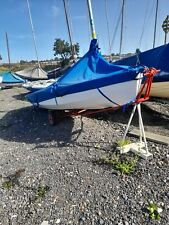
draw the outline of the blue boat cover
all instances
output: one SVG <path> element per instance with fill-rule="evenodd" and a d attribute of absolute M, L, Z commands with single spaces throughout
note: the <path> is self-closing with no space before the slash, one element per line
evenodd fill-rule
<path fill-rule="evenodd" d="M 136 55 L 119 60 L 113 63 L 116 65 L 125 65 L 130 66 L 143 65 L 149 67 L 153 67 L 157 69 L 158 69 L 162 70 L 154 76 L 153 82 L 158 82 L 169 81 L 169 44 L 165 45 L 163 45 L 159 47 L 152 49 L 151 49 L 147 51 L 141 52 Z"/>
<path fill-rule="evenodd" d="M 7 72 L 0 73 L 0 75 L 2 78 L 2 83 L 9 83 L 7 84 L 12 83 L 10 84 L 15 83 L 24 83 L 25 81 L 21 78 L 18 76 L 14 74 L 9 71 Z"/>
<path fill-rule="evenodd" d="M 60 78 L 55 83 L 48 87 L 44 89 L 27 95 L 27 97 L 30 102 L 38 104 L 39 102 L 43 101 L 57 97 L 78 92 L 87 91 L 85 90 L 95 89 L 113 84 L 120 83 L 132 80 L 134 80 L 139 72 L 143 72 L 144 68 L 142 66 L 138 66 L 133 68 L 129 66 L 124 66 L 114 65 L 108 62 L 103 58 L 99 52 L 99 49 L 97 45 L 97 39 L 92 39 L 90 46 L 89 51 L 76 63 Z"/>

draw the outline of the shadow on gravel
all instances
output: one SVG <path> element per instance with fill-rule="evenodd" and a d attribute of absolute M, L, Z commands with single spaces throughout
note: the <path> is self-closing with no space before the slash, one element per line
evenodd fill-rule
<path fill-rule="evenodd" d="M 59 123 L 55 126 L 49 125 L 48 120 L 48 111 L 40 109 L 35 111 L 32 107 L 25 107 L 17 110 L 13 110 L 5 114 L 0 121 L 0 138 L 9 141 L 13 141 L 27 143 L 34 143 L 40 147 L 38 148 L 47 147 L 45 143 L 51 144 L 52 141 L 56 141 L 59 146 L 66 146 L 71 144 L 77 144 L 76 141 L 80 135 L 83 129 L 83 123 L 81 119 L 81 124 L 77 130 L 73 130 L 74 124 L 74 118 L 66 118 Z M 143 110 L 143 115 L 144 125 L 152 126 L 159 126 L 169 129 L 169 118 L 164 117 L 162 114 L 148 110 L 144 106 Z M 130 107 L 123 113 L 122 110 L 106 113 L 99 114 L 94 116 L 95 119 L 108 121 L 112 123 L 116 122 L 126 124 L 129 118 L 132 108 Z M 132 124 L 136 126 L 138 125 L 138 119 L 136 115 Z"/>
<path fill-rule="evenodd" d="M 16 95 L 13 95 L 12 97 L 17 100 L 26 101 L 26 100 L 25 96 L 29 93 L 20 93 Z"/>
<path fill-rule="evenodd" d="M 142 112 L 143 122 L 145 126 L 158 126 L 163 127 L 167 129 L 169 129 L 169 117 L 164 115 L 163 114 L 156 111 L 154 111 L 150 109 L 145 106 L 142 106 Z M 94 116 L 93 117 L 99 120 L 103 120 L 113 122 L 111 123 L 115 122 L 125 124 L 127 124 L 133 108 L 130 106 L 124 111 L 121 109 L 115 111 L 98 114 Z M 134 116 L 132 123 L 132 125 L 137 126 L 138 126 L 138 119 L 137 112 Z"/>
<path fill-rule="evenodd" d="M 77 130 L 72 132 L 74 126 L 74 122 L 73 118 L 67 118 L 59 123 L 55 126 L 51 126 L 48 122 L 48 112 L 45 110 L 35 110 L 31 107 L 26 107 L 20 109 L 11 111 L 6 114 L 0 121 L 0 138 L 8 141 L 12 141 L 28 143 L 34 143 L 39 145 L 43 144 L 54 141 L 57 141 L 58 145 L 66 145 L 76 140 L 80 134 L 83 128 L 83 126 Z M 72 135 L 77 136 L 72 141 Z"/>

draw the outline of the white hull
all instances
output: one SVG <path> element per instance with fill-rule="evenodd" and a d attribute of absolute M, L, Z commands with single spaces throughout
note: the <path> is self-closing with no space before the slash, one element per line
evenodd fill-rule
<path fill-rule="evenodd" d="M 142 79 L 137 79 L 139 80 L 134 80 L 126 82 L 111 85 L 99 88 L 99 90 L 98 89 L 94 89 L 76 93 L 66 95 L 62 97 L 57 97 L 49 100 L 43 101 L 39 103 L 39 107 L 54 110 L 76 109 L 100 109 L 104 108 L 121 106 L 135 100 L 136 97 L 140 89 Z M 100 90 L 102 94 L 98 91 Z"/>
<path fill-rule="evenodd" d="M 169 81 L 167 82 L 158 82 L 152 83 L 151 92 L 150 91 L 150 96 L 156 97 L 169 98 Z"/>
<path fill-rule="evenodd" d="M 23 83 L 23 87 L 27 89 L 27 90 L 34 91 L 39 90 L 45 88 L 49 86 L 58 80 L 58 77 L 57 79 L 43 80 L 27 82 L 24 84 Z"/>

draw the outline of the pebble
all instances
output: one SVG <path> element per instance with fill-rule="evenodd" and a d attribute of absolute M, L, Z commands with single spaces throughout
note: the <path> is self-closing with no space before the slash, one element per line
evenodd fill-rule
<path fill-rule="evenodd" d="M 43 225 L 49 225 L 49 222 L 48 221 L 44 221 L 40 224 Z"/>
<path fill-rule="evenodd" d="M 100 225 L 104 225 L 105 223 L 103 219 L 99 219 L 99 223 Z"/>
<path fill-rule="evenodd" d="M 113 167 L 105 165 L 102 165 L 97 162 L 102 155 L 117 155 L 121 157 L 114 147 L 116 141 L 122 137 L 127 120 L 126 114 L 120 111 L 114 112 L 109 114 L 110 119 L 104 117 L 99 120 L 94 117 L 91 118 L 83 117 L 83 129 L 81 129 L 81 125 L 79 117 L 72 118 L 61 122 L 55 127 L 50 126 L 47 122 L 47 112 L 44 110 L 40 110 L 33 113 L 29 103 L 15 99 L 17 89 L 10 89 L 0 92 L 0 99 L 8 99 L 9 101 L 0 102 L 5 113 L 0 122 L 12 125 L 0 133 L 0 170 L 3 175 L 8 176 L 15 173 L 19 168 L 25 168 L 25 173 L 18 178 L 19 185 L 9 189 L 2 189 L 0 184 L 0 223 L 3 225 L 15 222 L 18 224 L 45 225 L 63 224 L 102 225 L 137 225 L 141 224 L 148 225 L 148 217 L 143 210 L 148 204 L 150 199 L 156 202 L 159 207 L 163 209 L 161 217 L 160 224 L 164 225 L 168 225 L 168 210 L 169 206 L 168 201 L 168 168 L 166 163 L 169 158 L 168 146 L 153 143 L 148 141 L 149 151 L 153 153 L 153 159 L 147 160 L 140 159 L 133 173 L 129 175 L 123 175 Z M 157 129 L 157 126 L 150 126 L 152 120 L 160 123 L 159 129 L 163 131 L 163 124 L 167 128 L 168 119 L 157 118 L 151 113 L 144 111 L 144 119 L 146 128 Z M 44 197 L 36 198 L 38 191 L 38 186 L 47 185 L 50 189 L 45 193 Z M 23 122 L 13 123 L 14 120 L 17 121 L 21 118 Z M 133 127 L 138 125 L 133 121 Z M 133 153 L 128 153 L 128 158 Z M 130 139 L 136 141 L 135 137 Z M 151 224 L 156 224 L 153 220 Z M 0 182 L 4 180 L 0 178 Z M 53 196 L 57 196 L 53 200 Z M 46 123 L 45 127 L 42 125 Z"/>
<path fill-rule="evenodd" d="M 59 219 L 58 219 L 56 220 L 56 224 L 58 224 L 62 221 Z"/>

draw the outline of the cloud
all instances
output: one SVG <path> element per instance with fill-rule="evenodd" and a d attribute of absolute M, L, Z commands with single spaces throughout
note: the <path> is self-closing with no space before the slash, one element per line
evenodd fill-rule
<path fill-rule="evenodd" d="M 55 18 L 56 17 L 60 14 L 60 8 L 58 6 L 54 5 L 52 7 L 52 14 Z"/>

